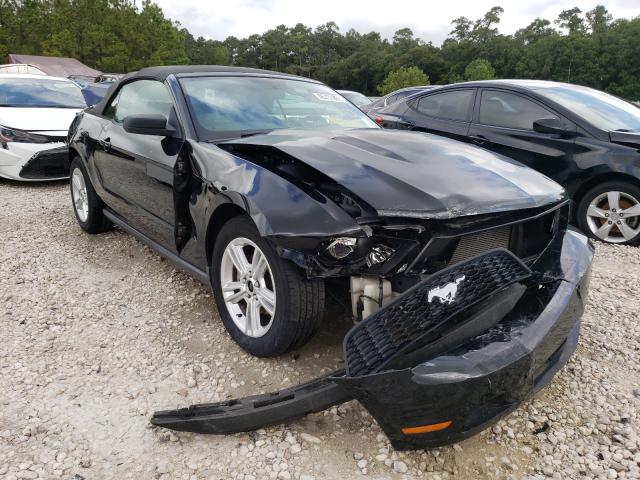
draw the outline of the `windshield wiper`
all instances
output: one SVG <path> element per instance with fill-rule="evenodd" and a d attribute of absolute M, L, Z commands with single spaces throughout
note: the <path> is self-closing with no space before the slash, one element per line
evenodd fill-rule
<path fill-rule="evenodd" d="M 265 134 L 272 132 L 275 129 L 270 129 L 268 130 L 262 130 L 239 133 L 235 135 L 231 135 L 227 137 L 223 137 L 207 140 L 206 139 L 205 143 L 217 143 L 240 138 L 245 138 L 258 135 Z"/>
<path fill-rule="evenodd" d="M 268 130 L 264 130 L 249 132 L 247 132 L 240 134 L 240 138 L 244 138 L 262 134 L 266 134 L 274 130 L 272 129 Z"/>

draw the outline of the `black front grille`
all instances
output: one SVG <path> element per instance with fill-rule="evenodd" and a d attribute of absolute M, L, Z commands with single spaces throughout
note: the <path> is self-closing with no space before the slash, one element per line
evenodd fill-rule
<path fill-rule="evenodd" d="M 57 136 L 49 135 L 45 135 L 43 136 L 47 137 L 48 142 L 55 143 L 66 143 L 67 138 L 66 134 L 65 136 Z"/>
<path fill-rule="evenodd" d="M 427 336 L 450 318 L 475 305 L 498 291 L 503 289 L 530 276 L 530 270 L 517 258 L 506 249 L 492 251 L 433 274 L 351 329 L 345 337 L 344 345 L 347 374 L 351 376 L 360 376 L 376 372 L 393 358 L 422 337 Z"/>

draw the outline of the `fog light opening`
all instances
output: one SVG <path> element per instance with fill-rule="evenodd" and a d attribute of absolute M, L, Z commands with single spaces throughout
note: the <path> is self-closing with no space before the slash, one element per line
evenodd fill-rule
<path fill-rule="evenodd" d="M 385 262 L 395 253 L 395 250 L 385 245 L 379 244 L 374 246 L 371 251 L 367 254 L 366 261 L 368 268 Z"/>

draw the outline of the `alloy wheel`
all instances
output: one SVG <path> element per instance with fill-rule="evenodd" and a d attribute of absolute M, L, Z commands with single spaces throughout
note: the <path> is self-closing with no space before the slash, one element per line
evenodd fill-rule
<path fill-rule="evenodd" d="M 220 271 L 221 288 L 226 307 L 233 321 L 239 330 L 246 335 L 253 338 L 261 337 L 267 333 L 272 325 L 275 314 L 276 302 L 275 284 L 271 268 L 266 257 L 260 248 L 253 242 L 247 238 L 239 237 L 231 241 L 226 247 L 222 256 Z"/>
<path fill-rule="evenodd" d="M 587 223 L 592 233 L 603 241 L 611 243 L 623 243 L 634 239 L 640 232 L 640 202 L 634 197 L 624 192 L 617 191 L 603 192 L 594 198 L 589 205 L 587 212 Z"/>
<path fill-rule="evenodd" d="M 86 185 L 83 174 L 79 168 L 75 168 L 72 174 L 72 194 L 75 211 L 79 219 L 83 223 L 87 221 L 89 209 L 88 197 Z"/>

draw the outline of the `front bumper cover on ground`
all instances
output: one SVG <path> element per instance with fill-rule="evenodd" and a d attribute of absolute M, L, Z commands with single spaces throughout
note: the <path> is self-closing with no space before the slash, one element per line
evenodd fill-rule
<path fill-rule="evenodd" d="M 489 252 L 432 275 L 353 328 L 344 338 L 345 370 L 278 392 L 229 401 L 155 413 L 151 421 L 155 425 L 186 431 L 223 434 L 250 430 L 284 422 L 355 398 L 373 415 L 397 449 L 433 448 L 462 440 L 490 425 L 548 383 L 556 372 L 568 361 L 578 342 L 579 322 L 586 300 L 593 250 L 587 238 L 571 229 L 559 233 L 538 260 L 529 269 L 505 249 Z"/>

